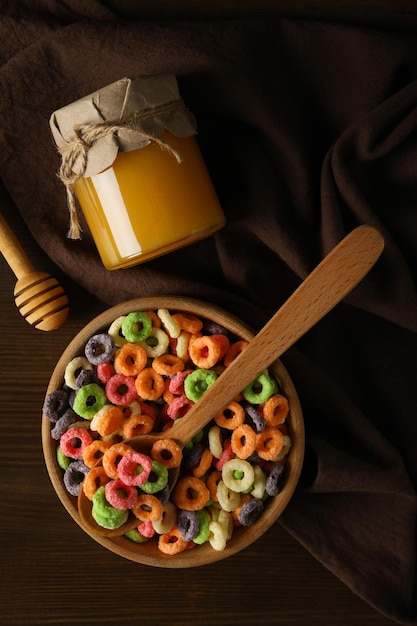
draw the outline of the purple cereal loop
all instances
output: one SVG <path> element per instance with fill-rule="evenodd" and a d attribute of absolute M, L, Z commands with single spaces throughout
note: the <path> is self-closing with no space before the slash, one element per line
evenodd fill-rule
<path fill-rule="evenodd" d="M 244 526 L 249 526 L 255 522 L 260 516 L 264 510 L 264 506 L 262 500 L 255 498 L 251 498 L 250 500 L 244 503 L 240 510 L 238 514 L 238 521 Z"/>
<path fill-rule="evenodd" d="M 83 386 L 93 383 L 100 384 L 100 382 L 98 378 L 93 370 L 81 370 L 77 377 L 75 382 L 76 386 L 76 390 L 80 389 Z"/>
<path fill-rule="evenodd" d="M 265 421 L 263 417 L 258 410 L 257 407 L 246 402 L 244 406 L 245 412 L 249 420 L 253 426 L 256 433 L 260 433 L 264 431 L 266 425 Z"/>
<path fill-rule="evenodd" d="M 96 365 L 109 361 L 113 355 L 115 350 L 115 344 L 113 338 L 107 333 L 101 333 L 91 336 L 85 346 L 84 352 L 86 357 L 91 364 Z"/>
<path fill-rule="evenodd" d="M 284 474 L 284 466 L 279 463 L 274 463 L 270 471 L 266 481 L 265 489 L 266 493 L 270 496 L 274 496 L 278 494 L 281 490 L 282 479 Z"/>
<path fill-rule="evenodd" d="M 177 526 L 180 533 L 182 537 L 185 541 L 191 541 L 197 534 L 199 530 L 199 519 L 195 511 L 189 511 L 181 509 L 177 516 Z"/>
<path fill-rule="evenodd" d="M 202 333 L 209 335 L 222 334 L 226 336 L 230 340 L 232 339 L 232 335 L 230 331 L 226 328 L 218 323 L 207 320 L 204 320 L 203 326 Z"/>
<path fill-rule="evenodd" d="M 81 459 L 71 462 L 64 474 L 63 480 L 66 488 L 69 493 L 74 496 L 78 496 L 82 482 L 89 471 L 89 469 L 84 463 Z"/>
<path fill-rule="evenodd" d="M 54 423 L 62 416 L 69 406 L 69 397 L 67 392 L 62 389 L 58 389 L 49 393 L 45 399 L 43 406 L 43 412 L 50 421 Z"/>
<path fill-rule="evenodd" d="M 65 412 L 57 421 L 54 427 L 51 431 L 51 437 L 55 440 L 60 440 L 61 436 L 66 432 L 70 425 L 74 423 L 80 419 L 70 407 Z"/>
<path fill-rule="evenodd" d="M 182 464 L 185 470 L 192 470 L 199 462 L 205 448 L 205 445 L 201 443 L 196 443 L 192 448 L 188 454 L 184 456 Z"/>

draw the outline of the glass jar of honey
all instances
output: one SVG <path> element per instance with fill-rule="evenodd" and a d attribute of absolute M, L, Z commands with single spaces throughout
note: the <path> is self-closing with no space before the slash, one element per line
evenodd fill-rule
<path fill-rule="evenodd" d="M 52 113 L 50 124 L 54 139 L 62 156 L 60 176 L 66 187 L 70 214 L 70 238 L 81 238 L 75 196 L 80 205 L 104 265 L 109 270 L 130 267 L 208 237 L 225 225 L 225 218 L 195 137 L 196 129 L 195 119 L 180 98 L 176 79 L 171 73 L 132 79 L 123 79 Z"/>

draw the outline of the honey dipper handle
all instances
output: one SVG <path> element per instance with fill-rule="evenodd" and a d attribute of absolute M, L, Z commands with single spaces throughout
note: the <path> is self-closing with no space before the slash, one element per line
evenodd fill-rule
<path fill-rule="evenodd" d="M 384 242 L 379 232 L 372 227 L 363 225 L 352 231 L 330 252 L 304 281 L 239 355 L 187 413 L 185 418 L 172 427 L 170 436 L 184 443 L 188 441 L 202 428 L 240 392 L 277 359 L 315 324 L 322 318 L 352 290 L 368 272 L 378 259 L 383 250 Z"/>
<path fill-rule="evenodd" d="M 8 264 L 18 279 L 19 279 L 34 271 L 34 269 L 20 243 L 7 223 L 3 215 L 0 212 L 0 250 Z"/>

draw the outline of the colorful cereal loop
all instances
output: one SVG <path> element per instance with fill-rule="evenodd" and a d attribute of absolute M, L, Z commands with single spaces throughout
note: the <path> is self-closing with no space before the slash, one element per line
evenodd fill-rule
<path fill-rule="evenodd" d="M 121 327 L 122 332 L 127 341 L 133 343 L 143 341 L 150 335 L 152 328 L 152 322 L 150 317 L 144 312 L 135 311 L 128 314 L 123 321 Z"/>
<path fill-rule="evenodd" d="M 159 439 L 152 445 L 151 455 L 153 459 L 164 465 L 168 468 L 174 468 L 180 466 L 182 458 L 182 448 L 173 440 L 168 438 L 166 439 Z"/>
<path fill-rule="evenodd" d="M 148 415 L 141 413 L 133 413 L 130 417 L 126 419 L 123 425 L 123 435 L 125 439 L 129 439 L 138 435 L 141 435 L 149 433 L 153 430 L 154 426 L 154 419 Z"/>
<path fill-rule="evenodd" d="M 132 447 L 122 442 L 113 444 L 109 449 L 104 452 L 102 459 L 102 463 L 107 475 L 111 478 L 115 480 L 118 476 L 117 469 L 118 464 L 123 456 L 130 453 L 135 452 Z"/>
<path fill-rule="evenodd" d="M 214 371 L 199 368 L 195 370 L 184 379 L 184 388 L 186 396 L 193 402 L 197 402 L 205 392 L 216 380 L 218 376 Z"/>
<path fill-rule="evenodd" d="M 245 413 L 243 408 L 237 401 L 232 401 L 221 411 L 214 418 L 216 423 L 219 427 L 228 429 L 233 430 L 239 426 L 244 422 L 245 417 Z"/>
<path fill-rule="evenodd" d="M 188 358 L 188 350 L 190 337 L 190 333 L 186 332 L 187 331 L 182 331 L 177 339 L 175 350 L 177 356 L 185 362 Z"/>
<path fill-rule="evenodd" d="M 125 454 L 120 460 L 117 467 L 117 472 L 120 479 L 127 485 L 138 487 L 144 484 L 148 480 L 152 467 L 152 459 L 146 455 L 136 451 Z"/>
<path fill-rule="evenodd" d="M 218 425 L 214 425 L 209 428 L 208 434 L 208 442 L 209 448 L 213 456 L 217 459 L 221 457 L 223 450 L 221 433 L 221 429 Z"/>
<path fill-rule="evenodd" d="M 210 369 L 218 362 L 221 356 L 221 350 L 219 344 L 210 336 L 202 336 L 195 338 L 191 335 L 189 343 L 189 355 L 192 361 L 196 366 L 197 368 L 204 369 Z"/>
<path fill-rule="evenodd" d="M 84 448 L 82 456 L 84 462 L 87 467 L 91 468 L 95 467 L 102 457 L 106 450 L 110 448 L 111 444 L 101 439 L 97 439 Z"/>
<path fill-rule="evenodd" d="M 62 435 L 60 442 L 60 447 L 63 454 L 71 458 L 76 459 L 82 458 L 83 453 L 86 447 L 92 443 L 92 438 L 90 433 L 84 428 L 71 428 Z"/>
<path fill-rule="evenodd" d="M 230 365 L 235 358 L 247 347 L 249 342 L 244 340 L 240 340 L 231 344 L 230 347 L 223 360 L 223 362 L 226 367 Z"/>
<path fill-rule="evenodd" d="M 154 358 L 160 356 L 166 352 L 168 348 L 169 344 L 169 338 L 166 332 L 160 328 L 153 327 L 149 335 L 146 340 L 139 343 L 145 350 L 149 358 Z"/>
<path fill-rule="evenodd" d="M 114 361 L 114 367 L 116 372 L 129 376 L 135 376 L 146 367 L 148 357 L 146 351 L 140 344 L 134 343 L 126 343 L 117 351 Z"/>
<path fill-rule="evenodd" d="M 106 395 L 109 401 L 114 404 L 120 406 L 126 406 L 132 403 L 137 398 L 137 394 L 135 386 L 135 378 L 131 376 L 126 376 L 123 374 L 116 374 L 107 382 L 105 389 Z"/>
<path fill-rule="evenodd" d="M 201 456 L 199 461 L 196 466 L 192 470 L 192 475 L 198 478 L 203 477 L 210 468 L 213 460 L 213 456 L 209 448 L 205 448 Z"/>
<path fill-rule="evenodd" d="M 91 501 L 98 488 L 105 485 L 110 479 L 102 466 L 98 466 L 91 469 L 86 476 L 82 484 L 82 486 L 85 496 Z"/>
<path fill-rule="evenodd" d="M 138 498 L 138 491 L 132 486 L 126 485 L 119 479 L 111 480 L 105 484 L 105 495 L 108 502 L 114 507 L 121 510 L 128 510 L 134 507 Z"/>
<path fill-rule="evenodd" d="M 148 521 L 152 522 L 156 521 L 160 519 L 163 513 L 163 506 L 159 499 L 155 496 L 150 494 L 139 494 L 137 498 L 136 502 L 133 508 L 133 513 L 136 517 L 142 521 L 146 522 Z"/>
<path fill-rule="evenodd" d="M 168 468 L 164 465 L 154 460 L 152 462 L 152 467 L 150 475 L 148 479 L 141 487 L 142 491 L 149 494 L 153 494 L 162 491 L 166 486 L 168 482 Z"/>
<path fill-rule="evenodd" d="M 263 408 L 263 416 L 267 424 L 271 426 L 278 426 L 284 423 L 288 415 L 289 411 L 289 404 L 287 398 L 281 394 L 275 394 L 266 401 Z"/>
<path fill-rule="evenodd" d="M 173 314 L 173 318 L 177 323 L 181 329 L 189 333 L 194 334 L 200 332 L 203 326 L 203 321 L 191 314 L 177 312 Z"/>
<path fill-rule="evenodd" d="M 77 356 L 70 361 L 67 365 L 65 369 L 64 376 L 64 381 L 67 386 L 74 390 L 77 388 L 76 380 L 79 373 L 83 370 L 92 370 L 93 366 L 86 357 L 82 356 Z"/>
<path fill-rule="evenodd" d="M 240 499 L 240 494 L 237 492 L 231 489 L 221 480 L 218 484 L 216 493 L 218 501 L 222 509 L 229 512 L 234 510 L 238 504 Z"/>
<path fill-rule="evenodd" d="M 161 397 L 164 391 L 165 386 L 163 377 L 151 367 L 149 367 L 141 371 L 136 378 L 135 382 L 135 386 L 138 396 L 144 400 L 154 401 Z"/>
<path fill-rule="evenodd" d="M 252 404 L 263 404 L 274 394 L 278 392 L 278 385 L 275 379 L 271 377 L 266 373 L 262 373 L 251 382 L 242 392 L 246 401 Z"/>
<path fill-rule="evenodd" d="M 207 478 L 206 484 L 208 488 L 210 493 L 210 497 L 214 502 L 218 502 L 217 492 L 217 488 L 219 483 L 222 478 L 221 471 L 217 470 L 213 470 Z"/>
<path fill-rule="evenodd" d="M 233 430 L 231 438 L 231 443 L 233 451 L 239 459 L 246 459 L 252 455 L 256 448 L 257 441 L 255 431 L 247 424 L 244 423 Z"/>
<path fill-rule="evenodd" d="M 210 497 L 210 493 L 205 483 L 200 479 L 193 476 L 185 476 L 180 478 L 174 490 L 173 499 L 179 508 L 194 511 L 202 509 L 206 504 Z"/>
<path fill-rule="evenodd" d="M 184 363 L 182 359 L 172 354 L 165 354 L 167 355 L 162 355 L 153 359 L 152 366 L 155 370 L 155 371 L 164 376 L 172 376 L 184 369 Z"/>
<path fill-rule="evenodd" d="M 225 549 L 227 541 L 227 529 L 221 524 L 219 522 L 211 521 L 209 525 L 209 530 L 210 532 L 208 540 L 212 548 L 217 551 L 222 551 Z"/>
<path fill-rule="evenodd" d="M 76 394 L 74 399 L 73 408 L 74 412 L 86 419 L 92 419 L 97 411 L 103 407 L 107 400 L 105 392 L 100 386 L 95 383 L 92 383 L 80 388 Z"/>
<path fill-rule="evenodd" d="M 155 530 L 158 534 L 162 534 L 170 531 L 176 523 L 176 519 L 177 515 L 175 505 L 171 501 L 167 501 L 163 506 L 163 511 L 161 517 L 157 520 L 152 523 Z"/>
<path fill-rule="evenodd" d="M 162 324 L 170 337 L 176 338 L 180 335 L 181 329 L 178 323 L 166 308 L 161 308 L 156 311 L 158 316 L 161 320 Z"/>
<path fill-rule="evenodd" d="M 116 346 L 120 347 L 124 345 L 127 341 L 122 333 L 122 325 L 126 317 L 127 316 L 120 316 L 114 320 L 111 324 L 108 330 L 108 333 L 112 338 Z"/>
<path fill-rule="evenodd" d="M 95 414 L 90 423 L 91 430 L 96 432 L 103 437 L 107 437 L 119 429 L 123 418 L 123 413 L 121 408 L 117 406 L 106 404 Z"/>
<path fill-rule="evenodd" d="M 254 482 L 255 475 L 254 474 L 254 469 L 250 463 L 241 459 L 235 458 L 225 463 L 225 464 L 222 470 L 222 480 L 229 489 L 239 493 L 246 491 L 251 488 Z"/>
<path fill-rule="evenodd" d="M 269 426 L 267 426 L 264 431 L 256 436 L 257 441 L 256 446 L 256 451 L 260 458 L 267 460 L 273 460 L 279 454 L 283 447 L 284 443 L 284 435 L 276 428 Z"/>
<path fill-rule="evenodd" d="M 161 552 L 168 555 L 174 555 L 180 553 L 185 550 L 188 546 L 188 542 L 183 539 L 180 532 L 175 525 L 171 530 L 161 535 L 158 540 L 158 547 Z"/>

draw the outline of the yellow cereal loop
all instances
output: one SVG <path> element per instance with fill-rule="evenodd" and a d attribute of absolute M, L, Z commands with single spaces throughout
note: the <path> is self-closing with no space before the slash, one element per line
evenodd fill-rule
<path fill-rule="evenodd" d="M 221 480 L 218 484 L 216 493 L 218 501 L 222 509 L 229 512 L 234 510 L 238 505 L 240 501 L 240 494 L 232 490 Z"/>
<path fill-rule="evenodd" d="M 166 332 L 160 328 L 153 327 L 148 337 L 144 340 L 138 343 L 144 348 L 146 353 L 148 357 L 153 358 L 160 356 L 166 352 L 169 346 L 169 338 Z"/>
<path fill-rule="evenodd" d="M 208 541 L 213 549 L 217 551 L 221 551 L 225 549 L 227 541 L 227 529 L 221 524 L 217 521 L 211 521 L 209 525 L 209 530 L 210 532 Z"/>
<path fill-rule="evenodd" d="M 168 310 L 164 308 L 157 309 L 157 314 L 161 321 L 163 326 L 171 338 L 177 339 L 181 332 L 181 328 L 175 318 L 170 314 Z"/>

